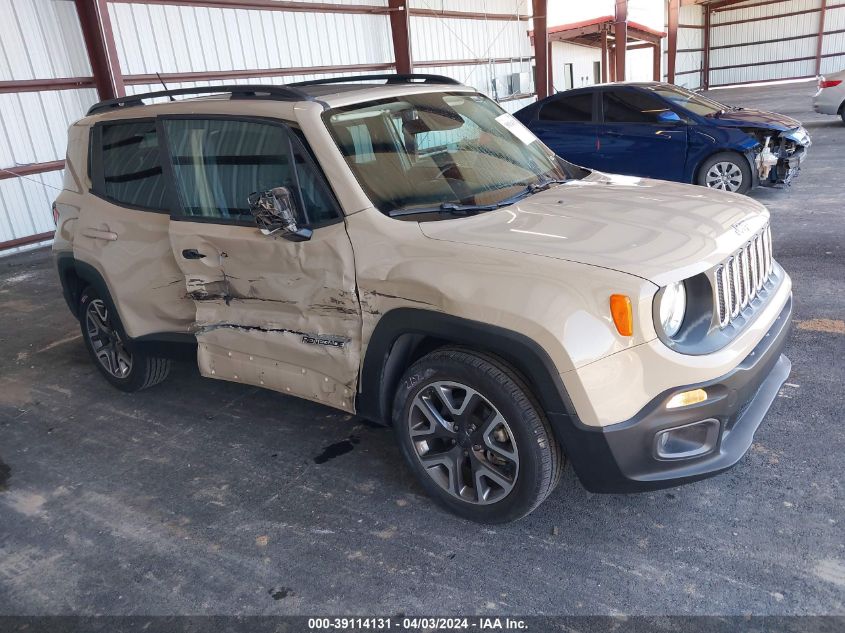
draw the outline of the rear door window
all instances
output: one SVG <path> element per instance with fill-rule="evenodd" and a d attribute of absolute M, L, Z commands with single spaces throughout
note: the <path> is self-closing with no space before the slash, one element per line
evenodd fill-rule
<path fill-rule="evenodd" d="M 541 108 L 539 115 L 540 121 L 559 122 L 591 122 L 593 111 L 593 95 L 590 91 L 571 95 L 561 95 L 551 100 Z"/>
<path fill-rule="evenodd" d="M 101 125 L 94 135 L 94 158 L 92 176 L 95 193 L 119 205 L 154 210 L 167 210 L 167 195 L 159 152 L 159 146 L 154 119 Z"/>

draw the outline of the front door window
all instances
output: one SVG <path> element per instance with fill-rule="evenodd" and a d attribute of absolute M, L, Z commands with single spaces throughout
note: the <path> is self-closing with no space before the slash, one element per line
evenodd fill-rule
<path fill-rule="evenodd" d="M 181 205 L 180 214 L 186 218 L 253 223 L 247 198 L 252 192 L 269 190 L 282 185 L 290 190 L 296 203 L 300 224 L 309 226 L 320 225 L 337 217 L 337 211 L 316 169 L 305 154 L 298 141 L 284 126 L 247 120 L 219 119 L 168 119 L 163 122 L 168 139 L 175 182 Z"/>

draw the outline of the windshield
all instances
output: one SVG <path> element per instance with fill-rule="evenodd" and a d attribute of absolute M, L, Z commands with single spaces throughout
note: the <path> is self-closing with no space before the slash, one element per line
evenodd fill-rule
<path fill-rule="evenodd" d="M 680 87 L 659 85 L 649 89 L 670 102 L 695 114 L 702 116 L 712 116 L 731 109 L 731 108 L 716 101 Z"/>
<path fill-rule="evenodd" d="M 412 218 L 416 210 L 443 213 L 472 210 L 476 212 L 507 204 L 515 197 L 529 195 L 543 186 L 575 176 L 583 177 L 582 171 L 558 158 L 525 127 L 488 98 L 472 93 L 428 93 L 381 100 L 335 109 L 323 114 L 329 129 L 355 176 L 376 207 L 384 213 Z"/>

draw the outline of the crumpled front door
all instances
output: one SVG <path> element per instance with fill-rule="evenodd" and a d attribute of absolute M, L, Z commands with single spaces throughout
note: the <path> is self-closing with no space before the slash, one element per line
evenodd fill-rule
<path fill-rule="evenodd" d="M 308 242 L 296 242 L 265 236 L 255 227 L 171 220 L 170 237 L 174 255 L 185 276 L 187 290 L 196 307 L 195 331 L 198 343 L 198 361 L 201 375 L 266 387 L 353 412 L 360 356 L 361 313 L 356 290 L 352 248 L 343 222 L 318 228 Z"/>
<path fill-rule="evenodd" d="M 342 215 L 304 143 L 284 121 L 243 119 L 236 117 L 212 116 L 204 117 L 164 117 L 159 121 L 169 156 L 167 171 L 172 183 L 173 197 L 169 234 L 174 256 L 185 277 L 186 291 L 196 307 L 195 329 L 200 371 L 205 376 L 259 385 L 353 412 L 359 365 L 361 313 L 356 290 L 353 252 Z M 252 193 L 270 190 L 282 186 L 292 192 L 299 223 L 314 229 L 310 240 L 301 243 L 263 234 L 255 224 L 248 201 Z"/>

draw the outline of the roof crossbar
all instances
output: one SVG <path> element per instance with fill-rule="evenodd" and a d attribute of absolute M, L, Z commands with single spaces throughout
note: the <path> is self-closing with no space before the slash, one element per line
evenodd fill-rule
<path fill-rule="evenodd" d="M 116 108 L 140 106 L 145 104 L 143 100 L 147 99 L 185 95 L 222 94 L 230 93 L 232 99 L 265 99 L 289 101 L 315 100 L 306 92 L 290 85 L 271 85 L 233 84 L 231 85 L 217 85 L 172 89 L 130 95 L 102 101 L 95 104 L 86 113 L 90 115 Z"/>
<path fill-rule="evenodd" d="M 416 73 L 408 74 L 386 74 L 368 74 L 352 76 L 343 76 L 297 82 L 289 84 L 287 86 L 299 87 L 319 85 L 326 85 L 342 83 L 349 83 L 361 81 L 378 80 L 384 80 L 387 85 L 398 84 L 435 84 L 462 85 L 460 82 L 452 78 L 440 75 L 430 74 L 420 74 Z"/>

